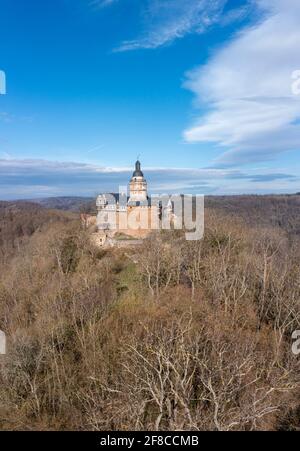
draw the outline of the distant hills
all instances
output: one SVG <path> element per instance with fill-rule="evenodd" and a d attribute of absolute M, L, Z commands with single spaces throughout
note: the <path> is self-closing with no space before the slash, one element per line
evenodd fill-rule
<path fill-rule="evenodd" d="M 30 202 L 41 205 L 42 207 L 50 209 L 64 210 L 69 211 L 76 211 L 89 212 L 95 210 L 95 199 L 91 197 L 72 197 L 64 196 L 62 197 L 51 197 L 47 198 L 37 199 L 30 200 Z"/>
<path fill-rule="evenodd" d="M 291 195 L 247 195 L 225 196 L 205 196 L 205 208 L 222 211 L 226 215 L 232 217 L 239 217 L 245 221 L 248 225 L 255 225 L 263 227 L 273 226 L 281 228 L 292 234 L 300 235 L 300 195 L 299 193 Z M 36 208 L 44 209 L 57 210 L 73 213 L 85 213 L 96 214 L 95 198 L 89 197 L 63 196 L 38 199 L 11 201 L 10 202 L 0 201 L 0 207 L 9 210 L 19 209 L 24 211 L 29 210 L 33 215 Z"/>

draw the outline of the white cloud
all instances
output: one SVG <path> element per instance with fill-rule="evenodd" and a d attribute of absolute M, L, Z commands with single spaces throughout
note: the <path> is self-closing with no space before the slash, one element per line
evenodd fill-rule
<path fill-rule="evenodd" d="M 142 36 L 135 40 L 124 41 L 115 51 L 125 51 L 143 48 L 152 49 L 170 43 L 176 39 L 184 36 L 189 33 L 202 33 L 209 27 L 220 20 L 226 0 L 148 0 L 146 8 L 144 12 L 144 31 Z"/>
<path fill-rule="evenodd" d="M 192 127 L 185 131 L 185 139 L 189 142 L 214 142 L 225 149 L 216 162 L 220 164 L 237 164 L 271 159 L 276 154 L 286 151 L 300 149 L 300 128 L 297 122 L 300 118 L 300 97 L 292 94 L 292 73 L 300 67 L 299 51 L 300 47 L 300 0 L 256 0 L 257 5 L 264 17 L 259 23 L 244 30 L 235 36 L 233 40 L 216 53 L 205 66 L 189 73 L 185 86 L 196 94 L 196 105 L 207 105 L 210 111 L 199 119 Z"/>
<path fill-rule="evenodd" d="M 133 168 L 114 168 L 77 162 L 60 162 L 34 159 L 20 160 L 11 158 L 9 159 L 0 159 L 0 200 L 22 198 L 34 198 L 63 195 L 70 196 L 78 195 L 93 196 L 100 192 L 117 192 L 119 186 L 127 185 L 128 181 L 132 174 Z M 146 177 L 149 183 L 149 190 L 153 193 L 169 192 L 194 193 L 206 194 L 210 193 L 241 192 L 292 192 L 298 190 L 299 182 L 299 177 L 284 171 L 274 173 L 270 171 L 258 172 L 254 170 L 247 173 L 232 169 L 202 168 L 197 169 L 185 168 L 151 168 L 144 168 Z"/>

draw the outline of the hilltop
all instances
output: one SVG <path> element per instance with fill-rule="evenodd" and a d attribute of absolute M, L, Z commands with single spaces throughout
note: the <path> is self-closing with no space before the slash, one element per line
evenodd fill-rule
<path fill-rule="evenodd" d="M 236 199 L 219 199 L 219 207 L 210 205 L 206 209 L 206 226 L 204 239 L 198 242 L 187 242 L 180 231 L 152 234 L 139 248 L 124 252 L 118 249 L 99 250 L 91 245 L 87 231 L 82 230 L 78 213 L 47 209 L 32 203 L 0 203 L 0 329 L 6 331 L 8 339 L 8 354 L 1 362 L 0 381 L 0 429 L 54 430 L 131 430 L 208 430 L 294 430 L 299 426 L 300 395 L 299 360 L 291 352 L 291 333 L 300 327 L 300 271 L 299 267 L 300 247 L 298 236 L 299 217 L 294 217 L 295 199 L 246 199 L 258 213 L 260 226 L 237 215 Z M 296 220 L 292 227 L 281 219 L 283 213 Z M 246 209 L 239 209 L 247 219 Z"/>

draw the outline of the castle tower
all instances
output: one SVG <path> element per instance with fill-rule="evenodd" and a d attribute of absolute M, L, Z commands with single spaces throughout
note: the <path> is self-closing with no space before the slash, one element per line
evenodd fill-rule
<path fill-rule="evenodd" d="M 135 170 L 129 184 L 130 194 L 129 203 L 132 202 L 147 202 L 148 197 L 147 194 L 147 183 L 141 170 L 141 165 L 140 161 L 136 161 L 135 166 Z"/>

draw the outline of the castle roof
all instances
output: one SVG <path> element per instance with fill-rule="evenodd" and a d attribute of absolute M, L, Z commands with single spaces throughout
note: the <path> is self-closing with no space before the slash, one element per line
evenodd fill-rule
<path fill-rule="evenodd" d="M 142 171 L 141 170 L 141 164 L 139 160 L 137 160 L 135 164 L 135 171 L 133 173 L 133 177 L 144 177 L 144 175 Z"/>
<path fill-rule="evenodd" d="M 151 201 L 149 197 L 147 197 L 147 199 L 140 201 L 130 201 L 130 197 L 128 196 L 127 195 L 124 199 L 124 195 L 122 195 L 122 199 L 120 198 L 120 194 L 118 193 L 103 193 L 99 195 L 98 196 L 96 202 L 98 206 L 103 205 L 111 205 L 118 204 L 121 202 L 125 203 L 124 202 L 125 198 L 126 198 L 126 205 L 132 207 L 137 206 L 135 207 L 142 206 L 149 206 L 151 205 Z"/>

